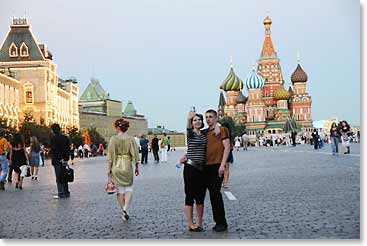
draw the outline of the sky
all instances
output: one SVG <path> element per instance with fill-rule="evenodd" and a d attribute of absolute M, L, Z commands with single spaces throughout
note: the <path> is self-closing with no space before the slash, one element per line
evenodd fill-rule
<path fill-rule="evenodd" d="M 81 95 L 93 76 L 99 80 L 112 99 L 123 101 L 123 108 L 130 99 L 139 113 L 146 116 L 149 127 L 162 125 L 169 129 L 181 131 L 185 129 L 187 114 L 191 106 L 195 106 L 198 112 L 204 113 L 208 108 L 218 109 L 219 87 L 229 72 L 231 55 L 235 72 L 244 82 L 251 71 L 252 66 L 259 58 L 265 34 L 263 21 L 267 14 L 272 18 L 271 34 L 274 46 L 279 57 L 286 88 L 290 85 L 290 77 L 297 65 L 297 49 L 300 53 L 302 67 L 308 75 L 307 92 L 312 96 L 312 120 L 321 120 L 336 117 L 340 120 L 345 119 L 354 125 L 360 125 L 360 3 L 356 0 L 279 0 L 275 1 L 269 0 L 246 1 L 236 0 L 219 1 L 211 0 L 166 0 L 112 1 L 26 0 L 12 0 L 2 4 L 0 11 L 0 38 L 2 42 L 8 32 L 12 16 L 27 16 L 32 27 L 32 32 L 39 43 L 45 43 L 52 53 L 59 77 L 66 79 L 72 77 L 77 77 Z M 247 96 L 247 88 L 243 92 Z"/>

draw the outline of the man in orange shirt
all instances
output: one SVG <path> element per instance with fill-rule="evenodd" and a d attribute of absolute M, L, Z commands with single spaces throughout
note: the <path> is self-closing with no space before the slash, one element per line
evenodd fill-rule
<path fill-rule="evenodd" d="M 206 179 L 206 185 L 209 192 L 212 209 L 213 217 L 216 224 L 213 228 L 213 230 L 218 232 L 227 230 L 228 225 L 225 217 L 225 213 L 223 199 L 221 193 L 221 187 L 223 182 L 223 178 L 225 167 L 229 155 L 230 149 L 230 142 L 228 129 L 224 127 L 220 127 L 220 134 L 216 135 L 214 131 L 218 119 L 216 110 L 208 110 L 205 115 L 207 123 L 209 127 L 206 132 L 207 144 L 207 163 L 204 168 L 204 172 Z"/>
<path fill-rule="evenodd" d="M 0 190 L 4 190 L 5 189 L 4 187 L 8 171 L 8 161 L 6 157 L 6 151 L 8 147 L 8 143 L 6 139 L 5 138 L 5 131 L 2 129 L 0 129 L 0 165 L 1 171 L 0 169 L 1 174 L 0 179 Z"/>

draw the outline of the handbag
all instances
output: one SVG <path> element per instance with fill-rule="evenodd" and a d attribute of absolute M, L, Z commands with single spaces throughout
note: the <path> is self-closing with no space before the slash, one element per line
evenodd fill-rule
<path fill-rule="evenodd" d="M 30 165 L 27 165 L 27 170 L 26 177 L 30 177 L 31 175 L 31 170 Z"/>
<path fill-rule="evenodd" d="M 113 182 L 112 182 L 111 178 L 108 178 L 108 182 L 105 187 L 105 192 L 106 190 L 107 194 L 113 194 L 117 192 L 117 188 Z"/>
<path fill-rule="evenodd" d="M 67 163 L 66 166 L 63 162 L 61 169 L 61 180 L 63 183 L 72 182 L 74 181 L 74 171 Z"/>

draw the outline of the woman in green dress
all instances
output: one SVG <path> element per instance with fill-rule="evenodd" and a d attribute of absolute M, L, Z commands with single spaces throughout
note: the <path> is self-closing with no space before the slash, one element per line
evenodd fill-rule
<path fill-rule="evenodd" d="M 139 172 L 138 166 L 139 158 L 138 148 L 134 138 L 128 135 L 127 131 L 129 127 L 129 122 L 123 119 L 117 119 L 114 124 L 116 131 L 116 135 L 111 137 L 108 148 L 108 153 L 107 157 L 109 165 L 108 166 L 108 175 L 117 188 L 117 199 L 121 207 L 122 211 L 122 216 L 123 220 L 129 220 L 128 208 L 132 198 L 133 172 L 133 164 L 135 164 L 135 175 L 138 176 Z"/>

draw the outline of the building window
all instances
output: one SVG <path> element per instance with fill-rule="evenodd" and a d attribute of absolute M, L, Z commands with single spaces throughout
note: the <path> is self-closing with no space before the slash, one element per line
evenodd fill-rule
<path fill-rule="evenodd" d="M 17 57 L 18 55 L 18 49 L 14 43 L 14 42 L 10 45 L 9 50 L 9 56 L 12 57 Z"/>
<path fill-rule="evenodd" d="M 27 45 L 23 42 L 20 48 L 20 56 L 23 57 L 28 57 L 29 55 L 28 49 Z"/>
<path fill-rule="evenodd" d="M 26 103 L 33 103 L 33 96 L 32 91 L 27 91 L 26 94 Z"/>

